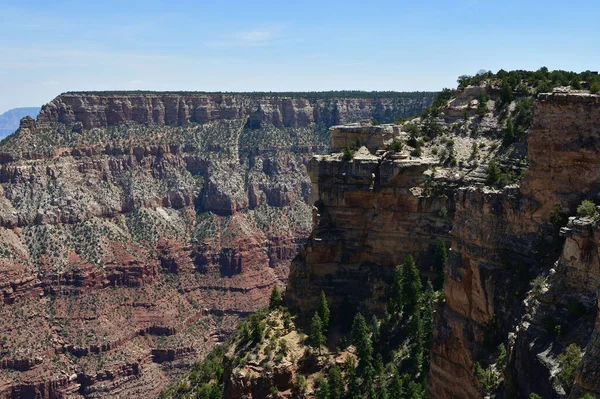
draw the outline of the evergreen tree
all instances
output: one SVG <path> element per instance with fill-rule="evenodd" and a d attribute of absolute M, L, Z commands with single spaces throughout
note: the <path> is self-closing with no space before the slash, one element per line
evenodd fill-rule
<path fill-rule="evenodd" d="M 412 399 L 425 399 L 426 397 L 426 386 L 422 383 L 417 382 L 413 380 L 408 384 L 407 393 L 407 397 L 411 398 Z"/>
<path fill-rule="evenodd" d="M 411 359 L 414 363 L 414 374 L 417 374 L 421 369 L 423 358 L 424 337 L 423 324 L 419 310 L 413 314 L 410 324 L 411 354 Z"/>
<path fill-rule="evenodd" d="M 317 312 L 323 324 L 323 332 L 326 336 L 329 327 L 330 317 L 330 310 L 329 310 L 326 298 L 324 291 L 321 291 L 318 305 Z"/>
<path fill-rule="evenodd" d="M 507 146 L 515 142 L 516 138 L 514 130 L 514 125 L 511 117 L 507 118 L 506 127 L 502 145 Z"/>
<path fill-rule="evenodd" d="M 312 320 L 310 332 L 310 338 L 311 346 L 318 349 L 320 355 L 321 351 L 321 346 L 325 344 L 325 338 L 323 334 L 323 327 L 322 322 L 318 314 L 319 313 L 315 313 Z"/>
<path fill-rule="evenodd" d="M 348 399 L 358 399 L 362 398 L 360 387 L 356 373 L 356 366 L 352 358 L 348 357 L 345 364 L 345 377 L 347 389 L 346 396 L 344 396 Z"/>
<path fill-rule="evenodd" d="M 241 326 L 240 335 L 242 341 L 244 342 L 250 339 L 251 334 L 247 322 L 243 322 Z"/>
<path fill-rule="evenodd" d="M 330 399 L 342 399 L 345 392 L 344 386 L 344 382 L 342 376 L 341 370 L 338 366 L 334 364 L 329 370 L 328 375 L 328 380 L 330 392 Z"/>
<path fill-rule="evenodd" d="M 379 341 L 380 331 L 380 322 L 378 318 L 374 315 L 373 315 L 370 323 L 371 337 L 373 344 L 373 346 L 376 346 L 378 341 Z"/>
<path fill-rule="evenodd" d="M 398 372 L 396 372 L 390 384 L 389 389 L 389 395 L 390 399 L 400 399 L 404 397 L 404 394 L 403 381 Z"/>
<path fill-rule="evenodd" d="M 375 373 L 374 369 L 371 364 L 367 364 L 364 369 L 362 376 L 362 382 L 365 392 L 369 398 L 376 398 L 375 385 Z"/>
<path fill-rule="evenodd" d="M 330 387 L 328 381 L 326 380 L 321 376 L 319 376 L 315 381 L 316 391 L 315 389 L 317 399 L 331 399 L 330 391 Z"/>
<path fill-rule="evenodd" d="M 501 90 L 500 99 L 503 104 L 507 104 L 513 101 L 513 92 L 511 87 L 508 81 L 507 80 L 503 80 L 501 86 Z"/>
<path fill-rule="evenodd" d="M 403 278 L 402 279 L 402 299 L 404 316 L 409 317 L 414 314 L 417 306 L 421 299 L 422 291 L 422 285 L 417 267 L 412 256 L 408 255 L 403 266 L 402 271 Z"/>
<path fill-rule="evenodd" d="M 389 397 L 387 389 L 385 385 L 381 385 L 377 390 L 377 399 L 389 399 Z"/>
<path fill-rule="evenodd" d="M 365 320 L 361 313 L 357 313 L 354 319 L 351 335 L 353 345 L 356 347 L 356 351 L 359 362 L 359 370 L 363 371 L 367 365 L 371 365 L 372 361 L 372 353 L 373 351 L 371 339 L 369 335 L 369 330 Z"/>
<path fill-rule="evenodd" d="M 445 275 L 445 265 L 448 258 L 447 249 L 445 244 L 441 239 L 437 244 L 434 250 L 434 267 L 435 275 L 434 286 L 435 290 L 439 290 L 443 288 L 443 284 Z"/>
<path fill-rule="evenodd" d="M 279 291 L 277 285 L 274 285 L 271 294 L 269 302 L 269 309 L 272 310 L 277 309 L 283 305 L 283 302 Z"/>
<path fill-rule="evenodd" d="M 403 273 L 402 266 L 397 266 L 395 270 L 394 277 L 393 281 L 390 287 L 390 290 L 388 298 L 388 311 L 393 315 L 398 313 L 402 311 L 403 304 L 402 299 Z"/>
<path fill-rule="evenodd" d="M 432 342 L 433 318 L 433 306 L 434 294 L 433 287 L 430 281 L 428 281 L 426 287 L 423 297 L 422 317 L 421 317 L 423 325 L 423 365 L 422 369 L 424 374 L 428 374 L 430 362 L 430 357 L 429 353 L 431 348 Z"/>
<path fill-rule="evenodd" d="M 383 384 L 385 376 L 384 375 L 385 371 L 385 367 L 381 353 L 377 353 L 375 357 L 374 367 L 375 373 L 376 376 L 379 381 L 379 382 Z"/>
<path fill-rule="evenodd" d="M 251 336 L 251 338 L 252 342 L 256 344 L 262 340 L 263 335 L 265 328 L 265 323 L 261 321 L 257 314 L 251 316 L 250 321 L 252 331 Z"/>

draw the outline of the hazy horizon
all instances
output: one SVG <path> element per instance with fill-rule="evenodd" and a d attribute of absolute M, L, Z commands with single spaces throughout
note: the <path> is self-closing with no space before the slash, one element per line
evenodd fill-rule
<path fill-rule="evenodd" d="M 318 2 L 312 0 L 298 4 L 264 1 L 248 3 L 239 1 L 214 1 L 206 3 L 185 0 L 169 6 L 156 1 L 103 2 L 99 4 L 88 2 L 56 1 L 52 3 L 28 0 L 19 2 L 0 0 L 0 46 L 3 56 L 0 60 L 0 88 L 5 95 L 0 98 L 0 114 L 11 108 L 41 106 L 65 91 L 141 90 L 172 91 L 318 91 L 341 90 L 390 91 L 437 91 L 444 87 L 455 87 L 457 75 L 474 74 L 479 70 L 550 68 L 578 71 L 599 69 L 600 55 L 594 51 L 600 40 L 600 26 L 593 21 L 600 11 L 600 4 L 590 1 L 576 1 L 567 5 L 559 1 L 501 2 L 462 0 L 449 4 L 440 0 L 427 3 L 381 1 L 374 3 L 343 1 Z"/>

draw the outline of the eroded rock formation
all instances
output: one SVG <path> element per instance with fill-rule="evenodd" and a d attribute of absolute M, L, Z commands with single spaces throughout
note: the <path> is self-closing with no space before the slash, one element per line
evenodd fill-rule
<path fill-rule="evenodd" d="M 272 286 L 286 279 L 290 261 L 310 233 L 310 208 L 306 202 L 311 188 L 306 167 L 313 154 L 325 151 L 329 145 L 327 129 L 331 124 L 375 117 L 382 120 L 418 112 L 431 101 L 431 93 L 417 98 L 323 98 L 221 94 L 79 94 L 63 94 L 44 107 L 37 119 L 23 118 L 20 130 L 0 145 L 0 320 L 0 398 L 27 397 L 111 397 L 153 396 L 216 343 L 224 339 L 240 317 L 265 304 Z"/>
<path fill-rule="evenodd" d="M 351 159 L 344 159 L 342 154 L 314 157 L 309 167 L 313 186 L 314 226 L 306 246 L 292 264 L 287 296 L 290 305 L 305 315 L 313 314 L 319 291 L 325 290 L 335 310 L 348 297 L 359 310 L 375 312 L 382 310 L 382 299 L 393 269 L 409 253 L 415 255 L 424 275 L 428 276 L 431 247 L 440 239 L 450 243 L 451 253 L 445 272 L 445 302 L 436 312 L 429 381 L 430 398 L 481 398 L 484 391 L 474 374 L 474 364 L 488 356 L 484 346 L 508 342 L 509 362 L 505 372 L 505 392 L 523 398 L 534 392 L 545 398 L 564 398 L 564 392 L 551 381 L 557 370 L 556 356 L 571 342 L 587 349 L 571 396 L 600 392 L 595 371 L 598 357 L 597 292 L 598 261 L 595 224 L 571 222 L 563 248 L 551 223 L 552 211 L 558 209 L 572 216 L 582 199 L 597 198 L 600 181 L 598 146 L 600 119 L 600 97 L 583 93 L 539 94 L 525 147 L 516 158 L 528 156 L 529 166 L 522 183 L 498 189 L 486 188 L 479 168 L 449 167 L 431 156 L 429 148 L 419 157 L 408 158 L 406 148 L 401 155 L 384 151 L 393 135 L 408 143 L 406 134 L 380 128 L 378 140 L 373 140 L 373 128 L 348 127 L 332 129 L 332 142 L 339 141 L 339 150 L 357 137 L 364 143 L 383 142 L 384 146 L 364 147 Z M 530 281 L 540 272 L 546 275 L 562 251 L 556 268 L 552 269 L 543 295 L 535 298 L 529 293 Z M 440 123 L 452 123 L 457 115 L 469 115 L 460 101 L 451 102 Z M 555 317 L 554 327 L 565 319 L 577 327 L 554 334 L 547 332 L 548 316 Z M 576 322 L 566 309 L 573 300 L 583 304 L 585 311 Z M 522 167 L 521 160 L 503 158 L 508 167 Z M 482 117 L 480 126 L 493 125 L 495 115 Z M 468 146 L 477 147 L 478 141 L 464 138 Z M 488 161 L 494 156 L 493 150 L 483 158 Z"/>

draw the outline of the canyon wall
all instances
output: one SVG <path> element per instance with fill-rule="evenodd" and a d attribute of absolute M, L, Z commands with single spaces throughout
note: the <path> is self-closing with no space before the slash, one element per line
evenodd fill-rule
<path fill-rule="evenodd" d="M 44 107 L 37 119 L 23 118 L 19 131 L 0 143 L 0 320 L 0 398 L 27 397 L 126 397 L 157 394 L 166 384 L 180 376 L 216 342 L 222 341 L 235 326 L 238 319 L 265 304 L 272 287 L 286 279 L 291 261 L 311 231 L 311 206 L 306 204 L 311 188 L 306 167 L 313 155 L 329 149 L 328 129 L 332 124 L 374 117 L 383 120 L 419 113 L 431 101 L 433 94 L 386 98 L 315 98 L 302 96 L 187 93 L 93 93 L 72 93 L 61 95 Z"/>
<path fill-rule="evenodd" d="M 520 159 L 501 158 L 507 167 L 530 163 L 521 183 L 498 189 L 487 187 L 481 181 L 482 168 L 449 167 L 426 152 L 419 158 L 385 152 L 385 132 L 381 131 L 383 148 L 364 148 L 351 159 L 344 159 L 342 154 L 314 157 L 309 167 L 313 189 L 313 231 L 301 253 L 292 263 L 287 296 L 290 306 L 306 315 L 313 313 L 320 290 L 326 291 L 335 313 L 345 298 L 353 299 L 358 310 L 376 312 L 383 310 L 385 290 L 391 281 L 393 268 L 409 253 L 414 255 L 424 277 L 430 276 L 431 249 L 440 238 L 450 244 L 450 253 L 445 272 L 444 301 L 436 310 L 429 379 L 429 395 L 436 398 L 482 398 L 484 391 L 474 374 L 474 362 L 493 363 L 497 344 L 507 343 L 509 363 L 504 373 L 504 390 L 509 397 L 526 397 L 534 391 L 546 398 L 564 397 L 565 392 L 551 382 L 558 369 L 556 358 L 571 342 L 585 348 L 582 372 L 578 373 L 571 397 L 588 392 L 599 392 L 594 370 L 598 354 L 598 327 L 594 327 L 597 311 L 597 260 L 594 228 L 573 226 L 563 231 L 566 242 L 564 246 L 550 220 L 556 205 L 571 216 L 583 199 L 596 199 L 600 182 L 598 140 L 600 125 L 600 97 L 583 93 L 540 94 L 536 100 L 532 126 L 525 138 L 526 150 Z M 530 281 L 540 273 L 548 278 L 549 292 L 538 298 L 531 297 Z M 373 141 L 364 129 L 349 127 L 331 131 L 343 136 L 336 139 L 345 143 L 352 132 L 364 142 Z M 554 336 L 545 330 L 549 314 L 568 331 Z M 575 321 L 566 309 L 575 299 L 584 305 L 585 313 Z M 448 130 L 453 120 L 443 121 L 444 114 L 440 120 Z M 471 135 L 466 144 L 478 143 Z"/>

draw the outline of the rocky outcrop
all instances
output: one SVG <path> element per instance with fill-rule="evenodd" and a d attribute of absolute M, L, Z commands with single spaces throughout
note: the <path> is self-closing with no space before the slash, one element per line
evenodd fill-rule
<path fill-rule="evenodd" d="M 321 93 L 299 93 L 294 96 L 287 96 L 276 93 L 261 95 L 250 94 L 170 93 L 139 94 L 135 93 L 109 93 L 66 93 L 44 106 L 37 121 L 41 124 L 62 123 L 69 125 L 77 123 L 76 130 L 99 128 L 119 125 L 132 122 L 145 125 L 183 126 L 188 123 L 204 123 L 220 120 L 248 119 L 249 128 L 256 128 L 263 124 L 279 127 L 307 127 L 313 124 L 322 124 L 331 125 L 337 122 L 349 122 L 354 120 L 375 118 L 382 122 L 388 122 L 400 115 L 415 115 L 431 102 L 435 93 L 425 93 L 410 97 L 404 94 L 369 98 L 346 98 L 333 95 L 331 98 Z"/>
<path fill-rule="evenodd" d="M 523 398 L 534 392 L 546 397 L 560 397 L 549 381 L 556 369 L 556 356 L 566 347 L 565 342 L 559 344 L 545 331 L 549 314 L 556 316 L 561 300 L 546 298 L 548 309 L 534 311 L 535 317 L 525 316 L 524 325 L 520 320 L 522 314 L 531 315 L 531 302 L 519 302 L 528 288 L 527 283 L 541 270 L 548 270 L 558 255 L 550 219 L 553 208 L 558 204 L 566 212 L 572 214 L 582 199 L 593 197 L 598 183 L 597 174 L 587 172 L 600 164 L 595 151 L 585 145 L 596 137 L 599 117 L 598 97 L 581 94 L 554 93 L 550 95 L 540 95 L 537 101 L 533 121 L 528 137 L 528 150 L 530 166 L 520 187 L 493 193 L 474 191 L 468 196 L 475 200 L 470 203 L 457 200 L 455 219 L 452 229 L 452 253 L 446 273 L 445 292 L 446 302 L 438 316 L 439 327 L 434 332 L 430 388 L 440 398 L 449 398 L 462 392 L 461 397 L 480 397 L 482 392 L 473 374 L 474 359 L 480 352 L 486 331 L 497 330 L 504 338 L 511 332 L 509 343 L 515 343 L 510 352 L 511 360 L 506 372 L 510 376 L 506 389 Z M 565 280 L 576 286 L 580 279 L 565 276 Z M 568 251 L 571 244 L 568 239 L 564 251 Z"/>
<path fill-rule="evenodd" d="M 402 263 L 408 254 L 413 254 L 424 266 L 424 273 L 428 273 L 432 250 L 439 239 L 447 239 L 450 224 L 444 213 L 454 206 L 447 196 L 428 197 L 422 196 L 424 184 L 431 179 L 430 169 L 439 162 L 434 159 L 410 159 L 409 155 L 382 151 L 372 155 L 367 147 L 363 147 L 349 160 L 341 154 L 314 157 L 309 166 L 312 187 L 310 203 L 314 203 L 313 214 L 313 229 L 307 244 L 292 264 L 288 282 L 287 299 L 291 307 L 300 310 L 302 314 L 310 314 L 322 289 L 326 292 L 332 309 L 338 309 L 346 299 L 363 311 L 381 311 L 386 290 L 396 265 Z M 359 125 L 332 128 L 332 140 L 342 135 L 350 142 L 358 140 L 362 143 L 391 141 L 393 131 L 392 127 L 367 127 Z M 379 133 L 379 139 L 374 139 L 374 131 Z"/>
<path fill-rule="evenodd" d="M 188 93 L 184 94 L 77 94 L 63 94 L 44 107 L 37 119 L 23 118 L 19 131 L 0 145 L 0 317 L 0 397 L 27 391 L 33 396 L 52 398 L 83 395 L 87 397 L 152 396 L 231 331 L 239 317 L 247 315 L 266 303 L 272 286 L 286 279 L 291 259 L 298 252 L 310 231 L 310 207 L 305 203 L 311 190 L 306 167 L 313 155 L 328 148 L 327 128 L 333 124 L 377 116 L 382 119 L 420 110 L 432 96 L 417 98 L 314 98 L 298 96 Z M 64 380 L 63 375 L 78 375 L 75 380 Z"/>
<path fill-rule="evenodd" d="M 383 292 L 389 283 L 392 269 L 409 253 L 416 255 L 418 265 L 427 277 L 429 261 L 427 254 L 436 240 L 442 239 L 452 244 L 444 284 L 445 303 L 436 311 L 429 380 L 429 395 L 436 398 L 481 398 L 484 391 L 474 374 L 475 361 L 494 363 L 493 353 L 500 342 L 508 343 L 510 360 L 505 373 L 507 394 L 523 398 L 535 391 L 543 397 L 563 397 L 564 393 L 549 381 L 557 370 L 556 356 L 571 342 L 586 348 L 582 369 L 577 377 L 572 397 L 584 392 L 597 392 L 594 363 L 597 356 L 596 307 L 598 283 L 593 271 L 598 268 L 592 231 L 573 227 L 564 247 L 557 240 L 550 218 L 557 204 L 566 214 L 574 214 L 576 206 L 585 198 L 597 198 L 599 185 L 597 140 L 600 117 L 600 97 L 585 93 L 554 93 L 539 96 L 536 102 L 532 125 L 527 136 L 529 168 L 521 184 L 493 190 L 480 184 L 479 171 L 454 171 L 440 161 L 427 163 L 428 149 L 420 159 L 394 159 L 383 151 L 364 148 L 351 160 L 344 160 L 342 154 L 315 157 L 309 167 L 313 186 L 311 201 L 315 206 L 313 231 L 302 253 L 292 262 L 287 297 L 290 305 L 309 315 L 314 309 L 319 291 L 325 290 L 335 309 L 347 295 L 360 311 L 381 311 Z M 547 274 L 562 250 L 562 255 L 551 280 L 556 288 L 537 300 L 527 295 L 531 280 L 540 272 Z M 374 142 L 371 130 L 348 126 L 336 131 L 339 150 L 359 138 L 361 142 Z M 576 326 L 562 336 L 554 336 L 546 331 L 548 314 L 556 318 L 553 322 Z M 575 321 L 566 309 L 575 300 L 584 304 L 585 315 Z M 381 129 L 376 147 L 384 149 L 390 140 Z M 508 168 L 521 161 L 504 159 Z M 407 143 L 401 132 L 397 137 Z"/>

